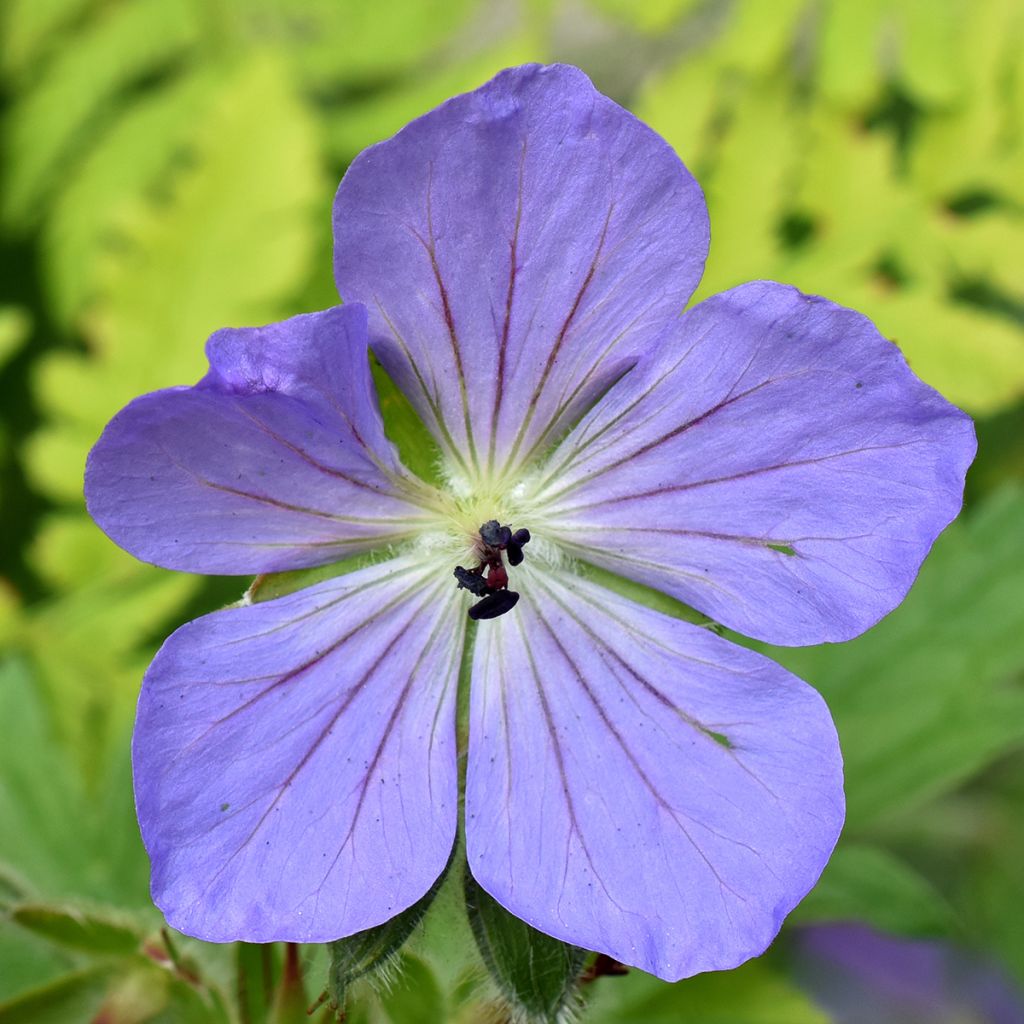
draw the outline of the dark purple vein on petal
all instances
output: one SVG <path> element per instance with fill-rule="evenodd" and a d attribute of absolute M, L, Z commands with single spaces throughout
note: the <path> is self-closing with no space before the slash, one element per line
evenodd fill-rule
<path fill-rule="evenodd" d="M 241 400 L 236 400 L 236 406 L 240 412 L 271 439 L 296 455 L 310 466 L 323 474 L 343 480 L 355 486 L 373 491 L 378 494 L 388 494 L 399 499 L 400 495 L 361 480 L 342 470 L 326 465 L 313 457 L 303 449 L 278 433 L 262 420 L 244 408 Z M 394 480 L 394 474 L 383 466 L 376 458 L 362 439 L 357 437 L 359 444 L 368 452 L 373 463 L 389 480 Z M 351 429 L 355 434 L 355 427 L 349 424 Z"/>
<path fill-rule="evenodd" d="M 238 686 L 258 680 L 273 679 L 270 684 L 229 712 L 213 722 L 188 745 L 174 760 L 179 760 L 193 749 L 219 727 L 246 711 L 282 687 L 294 682 L 327 658 L 341 649 L 357 634 L 408 597 L 408 592 L 403 592 L 377 609 L 371 617 L 359 623 L 337 640 L 301 664 L 283 673 L 231 681 Z M 356 592 L 348 592 L 335 601 L 329 603 L 304 616 L 288 620 L 281 628 L 293 625 L 302 618 L 311 617 L 342 603 Z M 269 635 L 272 630 L 259 634 L 251 634 L 233 643 L 243 643 Z M 425 602 L 417 607 L 425 606 Z"/>
<path fill-rule="evenodd" d="M 467 381 L 454 319 L 447 289 L 436 258 L 436 238 L 433 221 L 432 198 L 433 163 L 428 165 L 428 178 L 426 200 L 428 239 L 423 239 L 421 235 L 413 229 L 415 235 L 419 240 L 427 253 L 441 302 L 443 317 L 447 331 L 459 381 L 461 400 L 468 448 L 471 462 L 478 469 L 479 465 L 469 410 Z"/>
<path fill-rule="evenodd" d="M 429 599 L 420 603 L 360 678 L 348 691 L 338 709 L 314 740 L 306 752 L 284 780 L 276 788 L 276 795 L 246 837 L 227 858 L 211 878 L 203 893 L 208 891 L 235 858 L 252 841 L 292 784 L 332 732 L 335 726 L 357 697 L 362 692 L 412 624 L 427 607 L 433 603 L 431 594 Z M 364 623 L 348 635 L 346 639 L 363 627 Z"/>
<path fill-rule="evenodd" d="M 725 476 L 680 484 L 662 486 L 645 491 L 605 498 L 585 504 L 558 509 L 561 516 L 606 505 L 617 504 L 659 496 L 669 493 L 683 492 L 694 489 L 753 477 L 767 473 L 810 465 L 821 464 L 838 459 L 873 451 L 885 451 L 907 447 L 918 442 L 911 441 L 887 445 L 866 446 L 812 458 L 791 461 L 753 469 Z"/>
<path fill-rule="evenodd" d="M 206 479 L 199 472 L 182 462 L 161 444 L 161 450 L 169 462 L 204 486 L 273 507 L 340 523 L 361 523 L 378 524 L 390 521 L 401 523 L 414 523 L 420 520 L 405 518 L 389 520 L 384 517 L 350 517 L 296 505 L 263 495 L 256 494 Z M 339 539 L 338 544 L 351 542 Z"/>
<path fill-rule="evenodd" d="M 359 821 L 372 776 L 390 741 L 394 728 L 404 711 L 407 699 L 419 677 L 418 665 L 406 681 L 392 710 L 373 756 L 365 768 L 361 780 L 356 787 L 359 791 L 356 807 L 349 827 L 335 857 L 324 875 L 324 881 L 330 875 L 342 853 L 351 841 Z M 423 648 L 422 657 L 424 661 L 429 652 L 433 649 L 443 630 L 451 625 L 446 615 L 440 614 Z M 420 605 L 403 629 L 402 636 L 426 608 L 432 605 L 436 608 L 438 600 L 448 589 L 446 584 L 435 588 L 430 592 L 429 599 Z M 440 706 L 442 693 L 438 700 Z"/>
<path fill-rule="evenodd" d="M 506 461 L 504 472 L 514 465 L 528 428 L 535 414 L 538 403 L 578 310 L 596 273 L 604 246 L 614 209 L 614 203 L 611 203 L 607 212 L 598 243 L 586 274 L 569 311 L 557 335 L 550 351 L 539 381 L 531 395 L 524 418 L 511 451 Z"/>
<path fill-rule="evenodd" d="M 601 437 L 613 429 L 636 408 L 645 401 L 677 370 L 696 349 L 708 332 L 695 340 L 672 366 L 667 369 L 647 388 L 640 393 L 619 412 L 589 437 L 583 438 L 565 453 L 561 461 L 557 466 L 547 469 L 541 487 L 546 487 L 555 479 L 565 473 L 573 464 L 586 455 L 589 448 Z M 641 428 L 652 419 L 648 416 L 628 432 Z"/>
<path fill-rule="evenodd" d="M 509 273 L 503 325 L 499 342 L 497 378 L 491 420 L 490 441 L 488 455 L 488 469 L 492 468 L 494 463 L 499 416 L 504 393 L 508 345 L 518 269 L 518 243 L 523 207 L 523 183 L 527 145 L 527 139 L 522 140 L 518 177 L 517 194 L 517 205 L 513 233 L 509 243 Z"/>
<path fill-rule="evenodd" d="M 629 676 L 663 706 L 674 712 L 684 722 L 709 741 L 716 744 L 717 749 L 731 757 L 740 769 L 777 802 L 781 803 L 780 798 L 758 775 L 751 770 L 739 756 L 738 747 L 727 734 L 721 733 L 729 742 L 729 746 L 723 746 L 716 737 L 716 731 L 732 726 L 721 723 L 706 723 L 678 705 L 645 675 L 628 662 L 604 639 L 599 636 L 576 610 L 549 587 L 542 584 L 543 589 L 590 638 L 602 659 L 607 664 L 604 654 L 608 654 Z M 582 594 L 582 599 L 599 611 L 608 611 L 599 607 L 588 594 Z M 626 689 L 617 673 L 613 672 L 620 685 Z"/>
<path fill-rule="evenodd" d="M 421 373 L 418 363 L 413 357 L 408 345 L 380 301 L 379 297 L 375 295 L 374 300 L 378 310 L 390 329 L 395 340 L 402 350 L 407 364 L 412 371 L 443 442 L 446 446 L 448 454 L 469 474 L 469 467 L 452 437 L 444 418 L 443 412 L 436 396 L 436 381 L 434 392 L 432 393 Z M 407 225 L 407 229 L 422 243 L 422 239 L 412 227 Z"/>
<path fill-rule="evenodd" d="M 690 817 L 666 800 L 640 764 L 635 754 L 612 720 L 602 702 L 586 680 L 581 670 L 548 622 L 541 614 L 535 615 L 569 667 L 572 675 L 598 715 L 604 725 L 626 757 L 634 771 L 660 807 L 671 816 L 688 842 L 717 880 L 720 887 L 726 889 L 743 902 L 747 901 L 723 879 L 702 848 L 691 835 L 689 829 L 682 822 L 681 817 Z M 693 824 L 701 825 L 700 821 Z"/>
<path fill-rule="evenodd" d="M 609 900 L 624 913 L 628 912 L 614 897 L 608 888 L 596 865 L 578 821 L 578 818 L 565 764 L 564 755 L 557 733 L 557 729 L 531 646 L 527 630 L 517 620 L 522 646 L 526 653 L 529 662 L 537 697 L 544 716 L 546 727 L 558 768 L 561 788 L 570 824 L 571 835 L 575 835 L 580 847 L 590 866 L 593 876 L 601 886 Z M 569 866 L 567 857 L 566 872 Z"/>
<path fill-rule="evenodd" d="M 729 396 L 703 412 L 635 450 L 631 451 L 612 462 L 595 470 L 547 496 L 546 500 L 553 501 L 581 487 L 598 476 L 612 471 L 623 465 L 647 454 L 661 445 L 675 439 L 705 422 L 720 412 L 777 381 L 769 380 L 760 383 L 738 394 Z M 639 429 L 644 424 L 640 424 L 634 429 Z"/>

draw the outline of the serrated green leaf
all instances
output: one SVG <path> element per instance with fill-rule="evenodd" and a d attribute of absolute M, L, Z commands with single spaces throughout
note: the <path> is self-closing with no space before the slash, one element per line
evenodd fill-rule
<path fill-rule="evenodd" d="M 879 93 L 882 82 L 881 52 L 883 16 L 887 9 L 887 0 L 860 0 L 852 4 L 844 0 L 830 0 L 821 7 L 821 23 L 818 31 L 817 78 L 821 90 L 828 99 L 845 108 L 863 108 Z"/>
<path fill-rule="evenodd" d="M 722 48 L 730 64 L 746 71 L 759 71 L 770 70 L 786 61 L 793 46 L 794 37 L 801 19 L 807 17 L 807 6 L 804 0 L 774 0 L 769 4 L 756 0 L 737 0 L 730 12 L 730 23 L 719 44 Z"/>
<path fill-rule="evenodd" d="M 687 58 L 660 76 L 654 77 L 644 86 L 632 105 L 636 115 L 664 137 L 699 180 L 703 179 L 717 149 L 720 124 L 725 120 L 733 106 L 734 90 L 727 85 L 722 55 L 712 49 Z"/>
<path fill-rule="evenodd" d="M 736 109 L 717 151 L 705 188 L 712 221 L 714 244 L 695 301 L 714 293 L 764 275 L 764 269 L 777 263 L 782 252 L 778 226 L 790 198 L 795 160 L 801 151 L 802 123 L 790 110 L 790 100 L 785 90 L 772 83 L 762 83 L 750 89 Z"/>
<path fill-rule="evenodd" d="M 462 58 L 454 62 L 426 62 L 411 75 L 365 96 L 359 104 L 348 104 L 328 113 L 326 120 L 326 143 L 332 156 L 348 163 L 364 148 L 392 135 L 410 121 L 456 94 L 476 88 L 503 68 L 542 58 L 547 48 L 538 18 L 513 22 L 512 31 L 486 33 L 489 44 L 482 48 L 478 44 L 462 54 Z"/>
<path fill-rule="evenodd" d="M 939 106 L 953 104 L 964 88 L 964 76 L 962 42 L 965 26 L 973 6 L 957 0 L 889 0 L 895 11 L 894 28 L 900 53 L 901 76 L 910 92 L 923 103 Z"/>
<path fill-rule="evenodd" d="M 841 841 L 816 887 L 800 905 L 790 920 L 795 923 L 861 921 L 887 932 L 908 935 L 935 935 L 948 933 L 955 919 L 953 911 L 947 900 L 925 879 L 905 862 L 880 847 Z"/>
<path fill-rule="evenodd" d="M 109 255 L 98 298 L 87 325 L 93 358 L 59 353 L 40 363 L 38 397 L 53 419 L 29 444 L 29 470 L 35 480 L 61 498 L 79 497 L 85 455 L 111 414 L 139 393 L 199 379 L 204 371 L 203 341 L 220 326 L 269 323 L 291 313 L 287 298 L 306 270 L 314 236 L 311 225 L 312 203 L 320 184 L 312 121 L 293 95 L 280 64 L 262 56 L 234 69 L 208 97 L 203 115 L 193 124 L 188 157 L 163 197 L 155 199 L 122 229 L 120 247 Z"/>
<path fill-rule="evenodd" d="M 5 76 L 13 78 L 24 74 L 36 64 L 46 50 L 62 37 L 62 30 L 72 23 L 94 0 L 6 0 L 0 11 L 0 68 Z"/>
<path fill-rule="evenodd" d="M 759 647 L 823 692 L 835 719 L 844 749 L 849 831 L 860 830 L 881 820 L 908 813 L 930 798 L 950 790 L 1004 752 L 1024 741 L 1024 690 L 1016 679 L 1024 669 L 1024 495 L 1016 486 L 993 495 L 965 521 L 953 524 L 937 542 L 904 604 L 862 637 L 844 644 L 797 649 Z"/>
<path fill-rule="evenodd" d="M 50 190 L 59 186 L 61 169 L 88 144 L 85 134 L 91 122 L 120 91 L 145 74 L 166 66 L 196 40 L 198 27 L 189 0 L 136 0 L 109 7 L 72 37 L 53 56 L 33 89 L 23 94 L 10 111 L 7 123 L 8 153 L 5 165 L 2 218 L 23 227 L 36 215 L 39 203 Z"/>
<path fill-rule="evenodd" d="M 161 180 L 169 175 L 173 159 L 187 149 L 196 124 L 209 102 L 209 96 L 223 86 L 223 71 L 218 67 L 215 71 L 201 70 L 170 80 L 164 87 L 142 95 L 116 120 L 78 164 L 72 167 L 50 205 L 42 236 L 43 258 L 42 267 L 53 310 L 63 325 L 69 325 L 98 288 L 97 274 L 111 251 L 119 245 L 119 231 L 123 226 L 129 230 Z"/>
<path fill-rule="evenodd" d="M 318 0 L 221 0 L 221 18 L 226 30 L 244 45 L 261 45 L 271 37 L 304 83 L 324 91 L 343 85 L 354 86 L 355 99 L 370 86 L 384 86 L 418 62 L 424 62 L 459 30 L 480 28 L 466 23 L 481 12 L 481 0 L 389 0 L 386 10 L 371 4 Z"/>
<path fill-rule="evenodd" d="M 571 1004 L 578 989 L 580 972 L 587 955 L 586 951 L 540 932 L 507 911 L 481 888 L 467 869 L 465 876 L 465 888 L 467 911 L 479 951 L 494 981 L 513 1009 L 513 1015 L 538 1024 L 556 1024 Z"/>
<path fill-rule="evenodd" d="M 137 952 L 142 941 L 142 928 L 123 913 L 114 913 L 97 908 L 89 908 L 68 904 L 22 903 L 8 910 L 12 920 L 20 926 L 59 945 L 99 955 L 118 955 L 127 956 Z"/>

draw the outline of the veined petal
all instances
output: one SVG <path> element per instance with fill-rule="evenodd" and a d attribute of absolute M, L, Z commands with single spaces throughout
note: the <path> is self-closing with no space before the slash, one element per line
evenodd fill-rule
<path fill-rule="evenodd" d="M 368 366 L 365 309 L 357 305 L 301 316 L 262 328 L 221 330 L 206 345 L 211 370 L 196 386 L 165 389 L 135 399 L 112 420 L 88 457 L 85 485 L 87 504 L 94 519 L 113 540 L 139 558 L 169 568 L 205 573 L 249 574 L 321 564 L 412 534 L 424 520 L 424 512 L 410 499 L 411 485 L 383 431 Z"/>
<path fill-rule="evenodd" d="M 960 510 L 965 474 L 976 450 L 971 420 L 912 374 L 899 351 L 862 315 L 786 286 L 759 281 L 710 298 L 685 315 L 656 356 L 617 385 L 552 456 L 538 500 L 547 504 L 544 533 L 585 559 L 668 592 L 740 632 L 774 643 L 799 645 L 850 639 L 872 625 L 903 599 L 935 538 Z"/>
<path fill-rule="evenodd" d="M 270 602 L 216 612 L 183 626 L 167 640 L 148 671 L 142 689 L 133 744 L 136 802 L 143 838 L 152 862 L 152 896 L 174 928 L 207 940 L 326 942 L 380 924 L 420 899 L 444 868 L 454 841 L 458 805 L 453 704 L 466 620 L 456 609 L 455 589 L 432 568 L 404 559 L 376 565 Z"/>
<path fill-rule="evenodd" d="M 504 907 L 542 931 L 672 980 L 708 970 L 731 968 L 766 949 L 787 914 L 816 881 L 831 852 L 843 822 L 841 760 L 835 730 L 823 701 L 812 689 L 772 662 L 698 627 L 654 612 L 579 579 L 569 586 L 531 571 L 515 612 L 479 630 L 474 661 L 466 809 L 468 863 L 475 877 Z"/>
<path fill-rule="evenodd" d="M 632 115 L 596 91 L 583 73 L 573 67 L 529 65 L 504 71 L 476 91 L 452 99 L 356 158 L 340 186 L 334 206 L 335 274 L 341 296 L 368 304 L 372 347 L 456 463 L 470 476 L 524 460 L 545 446 L 605 389 L 682 309 L 700 277 L 708 247 L 707 213 L 699 186 L 666 143 Z"/>

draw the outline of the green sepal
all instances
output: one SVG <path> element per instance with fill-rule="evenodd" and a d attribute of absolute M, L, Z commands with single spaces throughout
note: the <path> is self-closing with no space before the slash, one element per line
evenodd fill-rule
<path fill-rule="evenodd" d="M 246 592 L 244 600 L 250 603 L 259 603 L 285 596 L 327 580 L 356 571 L 369 565 L 381 558 L 378 552 L 360 553 L 336 562 L 314 567 L 271 573 L 265 573 L 256 577 Z"/>
<path fill-rule="evenodd" d="M 518 1018 L 522 1017 L 534 1024 L 556 1024 L 574 1001 L 587 952 L 538 931 L 506 910 L 482 889 L 467 870 L 465 877 L 466 905 L 470 923 L 482 958 L 492 978 Z"/>
<path fill-rule="evenodd" d="M 373 382 L 375 387 L 386 436 L 395 445 L 404 466 L 428 483 L 435 484 L 440 483 L 441 452 L 426 426 L 403 392 L 398 387 L 371 352 L 370 361 Z"/>
<path fill-rule="evenodd" d="M 441 887 L 451 865 L 451 859 L 434 884 L 420 900 L 383 924 L 328 943 L 331 960 L 328 976 L 328 996 L 334 1006 L 343 1007 L 348 988 L 356 980 L 385 970 L 393 964 L 402 948 L 426 913 Z"/>

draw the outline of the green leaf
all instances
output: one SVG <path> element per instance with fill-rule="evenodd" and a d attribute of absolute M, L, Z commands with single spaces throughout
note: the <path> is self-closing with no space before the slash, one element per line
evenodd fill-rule
<path fill-rule="evenodd" d="M 96 787 L 105 772 L 112 741 L 124 742 L 132 721 L 141 677 L 162 629 L 196 587 L 196 578 L 143 566 L 115 547 L 84 515 L 66 515 L 48 521 L 33 547 L 33 559 L 53 583 L 67 588 L 67 592 L 23 611 L 12 631 L 12 640 L 28 659 L 46 700 L 57 737 L 70 748 L 89 787 Z"/>
<path fill-rule="evenodd" d="M 881 89 L 882 75 L 878 51 L 882 30 L 882 20 L 887 0 L 858 0 L 854 3 L 832 0 L 822 6 L 818 56 L 818 81 L 823 92 L 831 100 L 846 108 L 864 108 Z"/>
<path fill-rule="evenodd" d="M 21 307 L 13 306 L 0 306 L 0 369 L 22 346 L 31 332 L 32 323 L 30 314 Z"/>
<path fill-rule="evenodd" d="M 954 922 L 953 911 L 946 899 L 926 880 L 911 867 L 891 853 L 879 847 L 841 841 L 816 887 L 800 905 L 790 921 L 795 923 L 862 921 L 884 931 L 908 935 L 931 935 L 948 933 Z"/>
<path fill-rule="evenodd" d="M 104 1002 L 108 986 L 108 970 L 104 968 L 91 968 L 75 973 L 67 974 L 52 982 L 0 1004 L 0 1024 L 68 1024 L 93 1021 Z"/>
<path fill-rule="evenodd" d="M 55 497 L 79 504 L 85 455 L 114 411 L 142 392 L 197 380 L 204 373 L 203 342 L 214 330 L 227 325 L 262 324 L 293 313 L 288 297 L 305 275 L 314 239 L 311 217 L 321 181 L 310 114 L 296 100 L 280 63 L 264 55 L 227 69 L 217 88 L 208 90 L 203 113 L 194 119 L 188 144 L 163 192 L 135 211 L 132 222 L 122 222 L 118 245 L 97 275 L 99 293 L 86 326 L 92 358 L 59 352 L 40 362 L 37 394 L 52 422 L 28 444 L 29 471 L 37 483 Z"/>
<path fill-rule="evenodd" d="M 380 994 L 380 1002 L 391 1024 L 436 1024 L 451 1019 L 446 1012 L 446 1000 L 434 973 L 426 962 L 408 954 L 401 954 L 396 965 L 395 976 Z"/>
<path fill-rule="evenodd" d="M 99 287 L 102 270 L 122 242 L 121 233 L 130 231 L 155 192 L 172 171 L 174 158 L 188 150 L 196 125 L 209 105 L 209 97 L 224 87 L 224 73 L 220 67 L 214 71 L 202 69 L 171 80 L 162 88 L 143 94 L 129 106 L 76 165 L 66 170 L 66 179 L 52 201 L 42 233 L 43 260 L 42 267 L 53 311 L 63 325 L 70 325 Z"/>
<path fill-rule="evenodd" d="M 306 1011 L 310 1002 L 304 986 L 298 945 L 291 943 L 286 943 L 284 951 L 283 962 L 267 1024 L 307 1024 L 308 1018 Z"/>
<path fill-rule="evenodd" d="M 539 932 L 506 910 L 483 890 L 466 870 L 465 887 L 467 911 L 480 953 L 495 983 L 513 1008 L 514 1015 L 537 1024 L 556 1024 L 571 1004 L 577 991 L 586 951 Z"/>
<path fill-rule="evenodd" d="M 222 996 L 217 992 L 195 987 L 192 983 L 178 978 L 172 978 L 168 988 L 166 1005 L 153 1016 L 147 1019 L 147 1024 L 231 1024 L 234 1018 L 229 1014 Z"/>
<path fill-rule="evenodd" d="M 142 930 L 138 924 L 123 914 L 95 908 L 85 908 L 67 904 L 61 905 L 34 903 L 28 903 L 12 907 L 9 912 L 12 920 L 22 927 L 59 945 L 99 955 L 130 955 L 137 952 L 142 941 Z"/>
<path fill-rule="evenodd" d="M 472 31 L 483 26 L 467 25 L 474 14 L 481 14 L 481 0 L 389 0 L 386 9 L 369 4 L 320 0 L 221 0 L 222 22 L 229 33 L 245 45 L 259 45 L 272 38 L 304 85 L 322 93 L 348 86 L 354 95 L 345 97 L 345 108 L 362 93 L 379 90 L 417 64 L 435 62 L 431 60 L 459 29 Z"/>
<path fill-rule="evenodd" d="M 788 61 L 788 50 L 792 47 L 794 34 L 801 19 L 807 17 L 807 5 L 801 0 L 774 0 L 769 4 L 756 0 L 737 0 L 729 12 L 730 22 L 719 44 L 729 63 L 738 68 L 750 71 L 772 70 L 777 64 Z"/>
<path fill-rule="evenodd" d="M 197 23 L 188 0 L 137 0 L 108 7 L 57 51 L 32 89 L 22 94 L 10 111 L 7 128 L 9 134 L 2 211 L 4 219 L 22 226 L 34 217 L 45 194 L 59 186 L 61 171 L 89 144 L 88 128 L 118 93 L 146 74 L 167 66 L 196 39 Z"/>
<path fill-rule="evenodd" d="M 61 38 L 64 31 L 94 0 L 7 0 L 0 9 L 0 66 L 5 76 L 16 78 L 32 70 L 48 48 Z"/>
<path fill-rule="evenodd" d="M 0 964 L 4 965 L 0 973 L 0 1006 L 25 992 L 52 983 L 73 968 L 73 959 L 68 953 L 25 931 L 0 914 Z"/>
<path fill-rule="evenodd" d="M 598 9 L 618 18 L 644 32 L 654 34 L 663 32 L 688 14 L 701 0 L 647 0 L 643 3 L 637 3 L 633 0 L 592 0 Z"/>
<path fill-rule="evenodd" d="M 902 77 L 911 93 L 922 102 L 938 106 L 952 104 L 958 97 L 964 86 L 962 42 L 965 26 L 973 7 L 950 0 L 891 0 L 895 13 L 894 33 L 899 41 Z"/>
<path fill-rule="evenodd" d="M 594 982 L 584 1019 L 590 1024 L 623 1024 L 628 1021 L 646 1024 L 771 1024 L 828 1024 L 828 1017 L 785 978 L 760 962 L 750 962 L 734 970 L 706 973 L 671 985 L 636 971 L 625 977 L 602 978 Z"/>
<path fill-rule="evenodd" d="M 512 23 L 516 31 L 490 29 L 484 33 L 484 46 L 477 41 L 456 61 L 426 61 L 411 74 L 389 87 L 378 89 L 363 97 L 359 103 L 344 104 L 326 114 L 327 149 L 338 160 L 351 161 L 362 149 L 395 133 L 411 120 L 423 114 L 456 94 L 476 88 L 503 68 L 541 58 L 546 48 L 541 20 L 535 16 Z"/>
<path fill-rule="evenodd" d="M 10 658 L 0 663 L 0 721 L 4 722 L 5 741 L 0 747 L 0 821 L 0 862 L 9 865 L 31 891 L 50 899 L 101 902 L 142 909 L 153 915 L 148 894 L 148 871 L 134 816 L 128 760 L 127 734 L 118 738 L 124 756 L 113 760 L 95 793 L 88 791 L 77 768 L 70 763 L 66 751 L 57 743 L 41 697 L 41 689 L 23 662 Z"/>
<path fill-rule="evenodd" d="M 1019 682 L 1024 664 L 1024 492 L 1013 486 L 995 494 L 964 521 L 955 524 L 940 538 L 903 605 L 862 637 L 844 644 L 801 649 L 759 647 L 823 692 L 835 719 L 844 751 L 848 804 L 848 830 L 858 830 L 913 810 L 924 802 L 956 786 L 1024 739 L 1024 691 Z"/>

